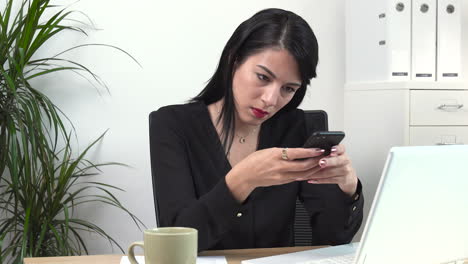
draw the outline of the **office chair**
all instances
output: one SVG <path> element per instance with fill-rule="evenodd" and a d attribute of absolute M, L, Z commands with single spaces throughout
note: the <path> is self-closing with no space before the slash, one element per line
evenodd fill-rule
<path fill-rule="evenodd" d="M 296 202 L 295 216 L 294 227 L 294 242 L 295 246 L 308 246 L 312 245 L 312 230 L 310 224 L 310 217 L 308 213 L 299 199 L 297 199 Z M 304 110 L 305 114 L 306 127 L 308 136 L 315 131 L 328 131 L 328 120 L 327 113 L 322 110 Z"/>
<path fill-rule="evenodd" d="M 298 198 L 296 201 L 296 206 L 294 226 L 294 240 L 295 246 L 306 246 L 311 245 L 311 241 L 312 233 L 309 220 L 309 215 L 301 202 Z M 317 131 L 319 130 L 324 131 L 328 130 L 328 123 L 327 112 L 320 110 L 305 110 L 305 117 L 307 130 L 307 134 L 311 134 L 313 131 Z M 154 170 L 152 166 L 152 176 L 153 194 L 157 227 L 160 226 L 160 217 L 159 206 L 157 196 L 157 189 Z M 152 132 L 156 127 L 157 125 L 154 120 L 154 111 L 149 116 L 149 125 L 150 141 L 151 139 Z M 156 150 L 150 149 L 150 153 Z M 151 154 L 151 162 L 153 158 Z"/>

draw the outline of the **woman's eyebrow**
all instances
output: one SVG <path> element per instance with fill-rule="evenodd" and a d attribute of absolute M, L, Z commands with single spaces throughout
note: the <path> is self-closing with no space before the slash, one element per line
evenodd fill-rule
<path fill-rule="evenodd" d="M 270 70 L 266 67 L 262 65 L 255 65 L 258 67 L 262 68 L 264 70 L 274 78 L 276 78 L 276 75 Z"/>
<path fill-rule="evenodd" d="M 258 67 L 262 69 L 272 76 L 274 78 L 276 78 L 276 75 L 270 70 L 265 66 L 261 65 L 255 65 Z M 287 83 L 287 85 L 301 86 L 301 84 L 299 83 L 289 82 L 291 83 Z"/>

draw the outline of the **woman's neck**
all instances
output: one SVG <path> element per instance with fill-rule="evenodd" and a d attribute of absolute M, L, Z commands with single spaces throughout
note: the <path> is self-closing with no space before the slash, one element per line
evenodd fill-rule
<path fill-rule="evenodd" d="M 234 135 L 242 137 L 248 137 L 258 135 L 258 131 L 260 127 L 259 125 L 251 125 L 241 121 L 236 112 L 234 116 L 235 120 L 235 128 Z M 222 130 L 222 119 L 218 124 L 218 120 L 221 114 L 222 108 L 225 100 L 220 100 L 207 106 L 210 113 L 213 122 L 219 134 Z"/>

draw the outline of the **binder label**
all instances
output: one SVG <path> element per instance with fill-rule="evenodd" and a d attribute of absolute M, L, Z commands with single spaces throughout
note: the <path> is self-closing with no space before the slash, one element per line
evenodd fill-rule
<path fill-rule="evenodd" d="M 408 76 L 408 72 L 392 72 L 392 76 Z"/>
<path fill-rule="evenodd" d="M 458 77 L 458 73 L 443 73 L 443 75 L 441 76 L 446 77 Z"/>
<path fill-rule="evenodd" d="M 417 72 L 416 77 L 432 77 L 432 74 L 430 73 L 418 73 Z"/>

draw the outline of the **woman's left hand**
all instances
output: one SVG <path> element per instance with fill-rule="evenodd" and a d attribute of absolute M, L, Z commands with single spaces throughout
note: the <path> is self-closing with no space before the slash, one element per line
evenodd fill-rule
<path fill-rule="evenodd" d="M 355 194 L 357 188 L 358 180 L 357 176 L 349 158 L 345 152 L 345 147 L 341 144 L 333 147 L 330 155 L 322 158 L 319 161 L 319 165 L 321 169 L 316 172 L 306 179 L 309 183 L 314 184 L 337 184 L 343 192 L 351 196 Z"/>

